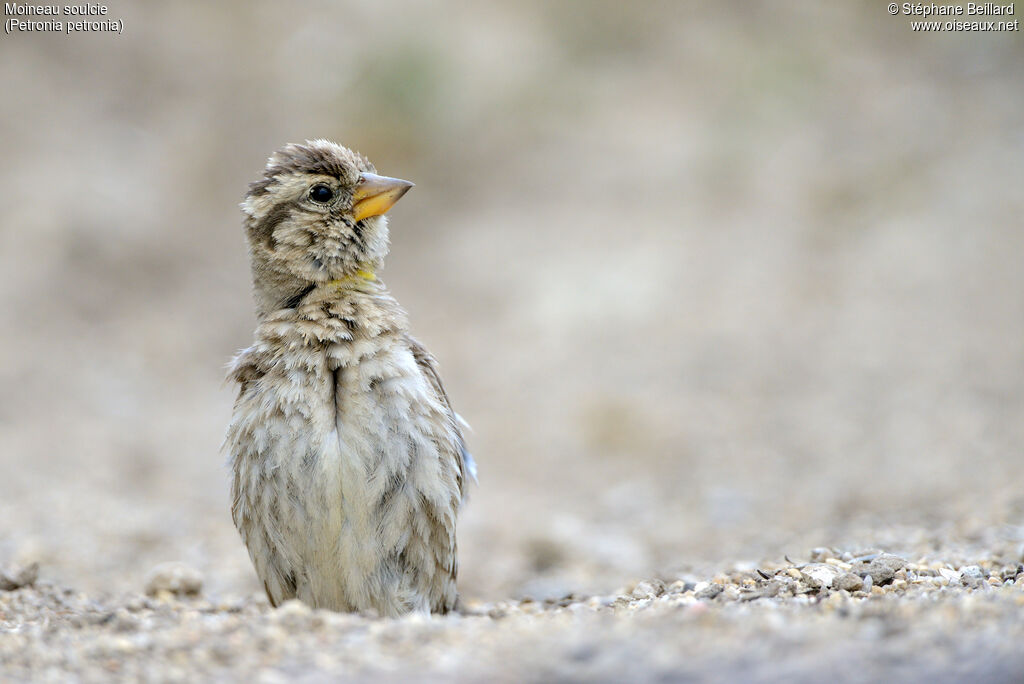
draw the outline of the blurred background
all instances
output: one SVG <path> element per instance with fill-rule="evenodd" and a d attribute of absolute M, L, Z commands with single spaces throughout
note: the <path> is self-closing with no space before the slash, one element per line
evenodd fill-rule
<path fill-rule="evenodd" d="M 272 151 L 286 142 L 326 136 L 364 152 L 383 172 L 418 184 L 391 213 L 392 253 L 382 277 L 410 313 L 415 333 L 438 356 L 453 404 L 475 428 L 469 439 L 481 472 L 460 526 L 463 594 L 482 599 L 612 590 L 632 579 L 698 571 L 716 564 L 798 556 L 819 545 L 906 546 L 986 538 L 1018 543 L 1024 535 L 1024 46 L 1019 33 L 917 33 L 878 3 L 694 3 L 561 0 L 557 2 L 163 3 L 114 0 L 107 16 L 124 20 L 124 34 L 9 34 L 0 40 L 0 232 L 0 562 L 41 561 L 43 578 L 95 592 L 138 592 L 154 564 L 177 559 L 201 569 L 214 596 L 260 590 L 228 513 L 228 475 L 220 448 L 235 392 L 222 381 L 227 360 L 250 343 L 254 325 L 247 258 L 237 203 Z"/>

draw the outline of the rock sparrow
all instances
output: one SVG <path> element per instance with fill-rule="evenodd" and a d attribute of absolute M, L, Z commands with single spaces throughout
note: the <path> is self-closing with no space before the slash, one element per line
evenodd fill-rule
<path fill-rule="evenodd" d="M 373 165 L 362 155 L 323 139 L 285 146 L 270 157 L 262 178 L 251 185 L 242 205 L 253 275 L 257 325 L 253 345 L 239 353 L 230 366 L 229 376 L 240 388 L 226 439 L 232 473 L 232 515 L 273 606 L 295 597 L 312 606 L 342 611 L 373 611 L 388 617 L 414 611 L 448 612 L 456 605 L 456 519 L 468 477 L 474 476 L 474 464 L 464 445 L 459 416 L 452 410 L 431 354 L 409 334 L 406 314 L 374 274 L 389 249 L 386 213 L 413 185 L 406 181 L 376 175 Z"/>

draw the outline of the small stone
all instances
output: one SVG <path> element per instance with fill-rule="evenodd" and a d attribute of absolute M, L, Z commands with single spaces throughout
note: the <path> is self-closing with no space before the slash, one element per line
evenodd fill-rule
<path fill-rule="evenodd" d="M 526 614 L 539 614 L 543 612 L 544 606 L 538 602 L 532 601 L 523 601 L 520 605 L 520 610 Z"/>
<path fill-rule="evenodd" d="M 38 577 L 39 564 L 34 562 L 26 566 L 15 566 L 0 570 L 0 591 L 10 591 L 24 587 L 33 585 Z"/>
<path fill-rule="evenodd" d="M 309 606 L 297 599 L 290 599 L 281 604 L 276 611 L 277 617 L 300 616 L 308 616 L 311 612 Z"/>
<path fill-rule="evenodd" d="M 165 593 L 177 596 L 196 596 L 202 591 L 203 575 L 197 570 L 183 563 L 173 562 L 160 564 L 151 570 L 147 578 L 145 591 L 147 595 L 158 597 Z"/>
<path fill-rule="evenodd" d="M 841 569 L 841 570 L 848 571 L 852 569 L 852 565 L 848 563 L 838 559 L 834 558 L 829 558 L 825 560 L 825 563 L 832 565 Z"/>
<path fill-rule="evenodd" d="M 834 586 L 838 589 L 850 592 L 858 591 L 862 589 L 865 583 L 858 575 L 848 572 L 840 575 L 833 582 Z"/>
<path fill-rule="evenodd" d="M 711 583 L 696 593 L 696 598 L 700 599 L 709 600 L 713 599 L 723 592 L 724 588 L 721 584 Z"/>
<path fill-rule="evenodd" d="M 833 550 L 826 547 L 817 547 L 811 550 L 810 557 L 811 561 L 816 562 L 824 562 L 830 558 L 835 558 L 836 554 Z"/>
<path fill-rule="evenodd" d="M 635 599 L 648 599 L 655 598 L 663 594 L 665 590 L 664 583 L 658 580 L 652 581 L 642 581 L 637 584 L 631 592 L 631 596 Z"/>
<path fill-rule="evenodd" d="M 824 589 L 831 588 L 836 577 L 840 574 L 840 570 L 834 566 L 823 563 L 807 564 L 801 571 L 801 579 L 809 586 L 816 589 Z"/>
<path fill-rule="evenodd" d="M 897 572 L 905 568 L 908 562 L 904 559 L 891 554 L 880 554 L 869 561 L 860 561 L 853 566 L 852 571 L 862 577 L 872 575 L 874 585 L 884 585 L 893 581 Z"/>
<path fill-rule="evenodd" d="M 461 603 L 461 613 L 468 615 L 485 615 L 490 610 L 491 605 L 483 602 L 478 599 L 468 599 Z"/>
<path fill-rule="evenodd" d="M 126 609 L 133 612 L 138 612 L 148 608 L 148 601 L 144 596 L 135 595 L 126 600 Z"/>
<path fill-rule="evenodd" d="M 990 574 L 977 565 L 964 566 L 960 571 L 963 577 L 977 579 L 987 578 Z"/>

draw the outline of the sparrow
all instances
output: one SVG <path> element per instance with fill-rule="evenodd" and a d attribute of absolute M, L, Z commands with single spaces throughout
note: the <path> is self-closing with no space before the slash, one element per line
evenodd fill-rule
<path fill-rule="evenodd" d="M 225 442 L 231 473 L 232 517 L 273 607 L 295 597 L 312 607 L 398 616 L 412 611 L 445 613 L 455 608 L 457 569 L 456 520 L 469 478 L 475 479 L 475 466 L 463 439 L 464 422 L 452 409 L 433 356 L 410 333 L 406 314 L 375 274 L 388 251 L 389 237 L 386 213 L 414 184 L 379 174 L 365 156 L 332 142 L 319 139 L 282 147 L 269 158 L 262 177 L 251 184 L 241 205 L 251 265 L 257 325 L 252 345 L 238 353 L 229 366 L 228 376 L 239 388 Z"/>

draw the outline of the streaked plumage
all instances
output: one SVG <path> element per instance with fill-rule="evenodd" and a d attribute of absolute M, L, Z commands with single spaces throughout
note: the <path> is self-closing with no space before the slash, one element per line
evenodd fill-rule
<path fill-rule="evenodd" d="M 459 417 L 453 412 L 431 356 L 409 333 L 405 313 L 373 274 L 388 250 L 387 223 L 382 214 L 411 184 L 376 176 L 367 159 L 333 143 L 320 140 L 282 148 L 269 159 L 263 178 L 252 185 L 242 205 L 252 264 L 258 324 L 254 344 L 234 358 L 228 376 L 241 385 L 226 440 L 232 472 L 232 515 L 273 605 L 295 596 L 312 606 L 344 611 L 369 610 L 391 616 L 413 611 L 447 612 L 456 603 L 456 518 L 473 464 L 464 446 Z"/>

